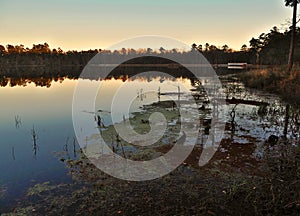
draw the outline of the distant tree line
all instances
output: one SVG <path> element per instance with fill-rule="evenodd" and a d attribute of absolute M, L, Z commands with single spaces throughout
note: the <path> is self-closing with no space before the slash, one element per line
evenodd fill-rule
<path fill-rule="evenodd" d="M 26 48 L 22 45 L 8 45 L 5 47 L 2 45 L 0 45 L 0 74 L 3 76 L 10 76 L 19 77 L 17 76 L 41 77 L 46 75 L 55 77 L 60 76 L 73 76 L 78 75 L 78 73 L 87 63 L 99 50 L 91 50 L 78 52 L 76 51 L 71 51 L 65 52 L 60 48 L 51 50 L 48 43 L 33 45 L 31 49 Z"/>
<path fill-rule="evenodd" d="M 250 47 L 243 45 L 239 51 L 235 51 L 226 45 L 219 47 L 207 43 L 203 46 L 201 45 L 193 44 L 190 51 L 182 51 L 175 49 L 167 50 L 162 47 L 156 51 L 150 48 L 142 49 L 137 49 L 105 50 L 97 49 L 85 51 L 64 51 L 60 48 L 55 49 L 51 49 L 47 43 L 41 44 L 33 44 L 32 48 L 25 48 L 24 45 L 0 45 L 0 76 L 15 77 L 65 77 L 77 78 L 84 67 L 92 57 L 99 53 L 106 55 L 106 63 L 113 64 L 115 59 L 125 55 L 134 58 L 140 53 L 158 54 L 166 58 L 181 55 L 188 57 L 189 52 L 198 51 L 202 53 L 210 63 L 214 65 L 225 64 L 229 62 L 244 62 L 249 64 L 272 65 L 283 65 L 287 64 L 290 44 L 291 33 L 291 29 L 284 32 L 280 32 L 277 27 L 273 27 L 269 33 L 261 33 L 258 38 L 252 38 L 250 41 Z M 300 29 L 296 28 L 296 44 L 294 52 L 294 59 L 299 63 L 300 55 Z"/>
<path fill-rule="evenodd" d="M 201 52 L 212 64 L 234 62 L 243 62 L 251 64 L 270 65 L 286 65 L 288 61 L 290 46 L 291 30 L 287 30 L 283 32 L 278 31 L 280 30 L 276 26 L 271 29 L 269 33 L 264 33 L 260 34 L 258 38 L 253 38 L 249 41 L 250 47 L 248 48 L 245 44 L 241 47 L 240 51 L 234 51 L 226 45 L 219 47 L 206 43 L 204 47 L 201 45 L 193 44 L 192 48 L 197 50 Z M 294 58 L 298 64 L 299 63 L 300 57 L 300 28 L 296 28 L 296 40 L 294 54 Z"/>

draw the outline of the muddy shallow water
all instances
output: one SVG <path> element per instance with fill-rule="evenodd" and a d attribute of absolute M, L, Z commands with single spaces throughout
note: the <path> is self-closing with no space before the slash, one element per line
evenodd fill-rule
<path fill-rule="evenodd" d="M 100 132 L 111 149 L 120 155 L 138 160 L 146 157 L 148 160 L 156 158 L 170 151 L 177 141 L 181 139 L 183 135 L 181 125 L 182 121 L 188 122 L 192 128 L 197 122 L 199 126 L 194 150 L 185 162 L 195 167 L 199 167 L 199 161 L 204 149 L 212 147 L 215 152 L 211 160 L 206 166 L 209 167 L 216 165 L 226 171 L 236 171 L 254 175 L 263 175 L 264 169 L 261 164 L 266 149 L 277 149 L 269 146 L 275 143 L 269 143 L 270 137 L 275 137 L 278 143 L 282 140 L 293 144 L 299 143 L 299 124 L 298 120 L 299 110 L 296 106 L 289 110 L 289 118 L 287 123 L 286 116 L 286 104 L 280 100 L 277 96 L 263 92 L 245 88 L 242 84 L 235 79 L 230 77 L 224 77 L 222 80 L 228 102 L 224 105 L 217 108 L 225 113 L 216 118 L 224 124 L 224 131 L 214 131 L 214 134 L 223 133 L 222 140 L 211 140 L 212 132 L 211 124 L 214 114 L 213 112 L 214 108 L 213 103 L 209 101 L 206 92 L 198 86 L 191 86 L 191 90 L 198 107 L 193 107 L 187 97 L 188 92 L 183 92 L 179 95 L 176 91 L 160 94 L 163 95 L 173 95 L 173 100 L 177 102 L 176 107 L 173 101 L 168 100 L 141 105 L 140 112 L 133 113 L 128 119 L 133 130 L 140 134 L 148 134 L 151 128 L 149 118 L 152 113 L 158 112 L 163 114 L 166 119 L 167 128 L 160 139 L 149 147 L 139 147 L 123 140 L 118 134 L 116 127 L 123 125 L 126 120 L 124 119 L 118 123 L 103 128 L 99 127 Z M 181 119 L 178 104 L 180 102 L 180 111 L 192 113 L 190 117 Z M 94 149 L 101 149 L 94 146 L 89 149 L 97 155 L 103 154 L 103 148 L 101 153 Z M 285 127 L 287 127 L 287 134 L 284 136 Z M 155 98 L 155 94 L 152 94 L 152 98 Z M 141 100 L 137 96 L 136 100 Z"/>

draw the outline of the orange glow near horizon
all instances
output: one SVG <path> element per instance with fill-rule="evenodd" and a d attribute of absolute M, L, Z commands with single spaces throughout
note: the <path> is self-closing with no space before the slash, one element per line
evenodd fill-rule
<path fill-rule="evenodd" d="M 65 51 L 74 50 L 104 49 L 123 40 L 141 35 L 156 35 L 167 36 L 181 41 L 188 45 L 193 43 L 202 44 L 207 43 L 222 47 L 225 43 L 234 50 L 239 50 L 243 44 L 249 45 L 249 40 L 253 37 L 257 37 L 263 32 L 268 32 L 274 25 L 279 26 L 292 16 L 291 8 L 285 7 L 283 1 L 265 0 L 266 1 L 256 0 L 251 1 L 245 0 L 236 1 L 232 0 L 198 1 L 194 0 L 181 1 L 175 0 L 171 2 L 163 1 L 142 1 L 132 0 L 124 1 L 116 0 L 106 1 L 102 0 L 72 1 L 65 0 L 43 1 L 31 0 L 25 1 L 17 0 L 13 1 L 3 0 L 0 4 L 2 11 L 0 15 L 1 41 L 2 46 L 8 44 L 17 45 L 22 44 L 26 47 L 31 48 L 33 44 L 37 44 L 47 42 L 52 49 L 60 47 Z"/>

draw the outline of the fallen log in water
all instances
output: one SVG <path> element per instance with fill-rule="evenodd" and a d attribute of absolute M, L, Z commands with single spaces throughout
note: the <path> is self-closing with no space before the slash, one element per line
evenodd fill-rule
<path fill-rule="evenodd" d="M 257 106 L 267 106 L 270 104 L 266 102 L 264 102 L 251 100 L 247 100 L 241 99 L 231 98 L 233 99 L 226 99 L 226 103 L 233 104 L 243 104 Z"/>

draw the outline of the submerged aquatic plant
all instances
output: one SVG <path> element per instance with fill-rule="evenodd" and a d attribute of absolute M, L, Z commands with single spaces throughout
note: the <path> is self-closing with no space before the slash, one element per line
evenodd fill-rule
<path fill-rule="evenodd" d="M 7 191 L 7 187 L 4 185 L 1 186 L 0 184 L 0 199 L 3 199 Z"/>
<path fill-rule="evenodd" d="M 51 191 L 52 189 L 56 188 L 56 186 L 52 186 L 51 187 L 50 182 L 43 182 L 45 183 L 40 183 L 33 186 L 34 187 L 29 188 L 27 192 L 27 196 L 41 196 L 42 193 Z"/>

